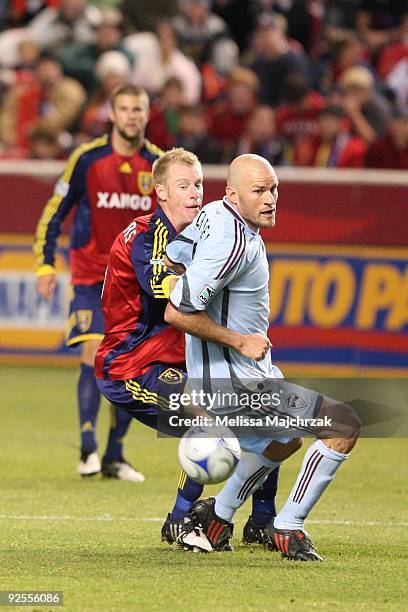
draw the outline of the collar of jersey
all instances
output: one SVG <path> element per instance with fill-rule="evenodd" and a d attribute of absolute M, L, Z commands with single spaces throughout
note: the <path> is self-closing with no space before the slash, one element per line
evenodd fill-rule
<path fill-rule="evenodd" d="M 254 235 L 259 234 L 259 229 L 257 230 L 253 230 L 247 223 L 239 213 L 235 206 L 231 204 L 227 201 L 225 196 L 224 195 L 223 202 L 224 208 L 228 210 L 230 214 L 232 214 L 250 233 Z"/>
<path fill-rule="evenodd" d="M 159 218 L 163 223 L 165 225 L 169 232 L 169 236 L 173 239 L 177 236 L 177 232 L 164 212 L 159 203 L 153 216 L 153 220 Z"/>

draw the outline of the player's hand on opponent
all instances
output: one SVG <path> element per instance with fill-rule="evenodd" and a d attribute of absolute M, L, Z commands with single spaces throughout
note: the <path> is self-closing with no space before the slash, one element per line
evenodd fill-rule
<path fill-rule="evenodd" d="M 254 360 L 258 361 L 263 359 L 271 348 L 272 345 L 268 337 L 261 333 L 254 333 L 252 334 L 242 335 L 241 346 L 237 349 L 242 355 Z"/>
<path fill-rule="evenodd" d="M 40 295 L 45 299 L 50 302 L 51 302 L 54 296 L 56 285 L 56 279 L 55 274 L 52 273 L 37 277 L 37 290 Z"/>
<path fill-rule="evenodd" d="M 185 272 L 185 268 L 186 269 L 184 265 L 180 263 L 175 263 L 170 260 L 167 256 L 168 255 L 164 255 L 163 258 L 163 264 L 168 268 L 175 272 L 177 274 L 181 275 Z"/>

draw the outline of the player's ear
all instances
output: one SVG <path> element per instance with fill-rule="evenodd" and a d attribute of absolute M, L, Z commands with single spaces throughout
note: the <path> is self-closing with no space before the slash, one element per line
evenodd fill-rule
<path fill-rule="evenodd" d="M 155 191 L 157 196 L 159 200 L 164 201 L 168 200 L 167 199 L 167 192 L 165 186 L 159 183 L 157 184 L 155 184 Z"/>
<path fill-rule="evenodd" d="M 236 205 L 240 204 L 239 203 L 238 195 L 236 189 L 232 187 L 228 184 L 226 188 L 226 193 L 228 200 L 232 203 Z"/>

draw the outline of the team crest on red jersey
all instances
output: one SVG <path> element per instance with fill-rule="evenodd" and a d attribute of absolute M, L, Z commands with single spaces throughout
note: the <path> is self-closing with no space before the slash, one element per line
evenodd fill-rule
<path fill-rule="evenodd" d="M 77 310 L 76 313 L 76 322 L 78 327 L 82 333 L 86 333 L 89 329 L 91 325 L 92 322 L 93 314 L 92 310 Z"/>
<path fill-rule="evenodd" d="M 179 370 L 172 368 L 167 368 L 158 378 L 158 380 L 160 380 L 168 384 L 176 384 L 180 383 L 183 379 L 183 375 L 182 374 Z"/>
<path fill-rule="evenodd" d="M 153 178 L 151 172 L 143 171 L 139 171 L 137 178 L 138 186 L 139 190 L 142 195 L 148 195 L 152 192 L 153 188 Z"/>

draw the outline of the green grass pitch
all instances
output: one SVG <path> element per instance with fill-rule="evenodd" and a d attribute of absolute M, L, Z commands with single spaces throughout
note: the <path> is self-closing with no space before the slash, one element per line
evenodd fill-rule
<path fill-rule="evenodd" d="M 325 562 L 321 564 L 290 562 L 259 547 L 245 547 L 240 544 L 242 528 L 250 509 L 248 504 L 236 515 L 235 552 L 203 555 L 178 551 L 159 541 L 162 522 L 174 499 L 179 469 L 176 457 L 176 441 L 156 439 L 156 433 L 134 422 L 126 442 L 126 457 L 146 474 L 146 483 L 140 484 L 95 479 L 82 480 L 74 474 L 78 457 L 78 439 L 75 402 L 76 370 L 3 366 L 1 370 L 0 449 L 1 464 L 0 525 L 0 590 L 63 590 L 64 609 L 76 611 L 224 610 L 262 611 L 267 610 L 408 610 L 406 586 L 408 527 L 406 484 L 407 439 L 362 440 L 347 463 L 341 468 L 327 493 L 314 510 L 308 524 L 308 529 Z M 279 503 L 283 502 L 297 473 L 303 454 L 303 450 L 285 464 L 281 472 Z M 105 444 L 109 410 L 104 404 L 98 425 L 98 434 L 101 450 Z M 206 491 L 213 495 L 218 488 L 210 487 Z M 61 609 L 47 606 L 36 610 Z"/>

